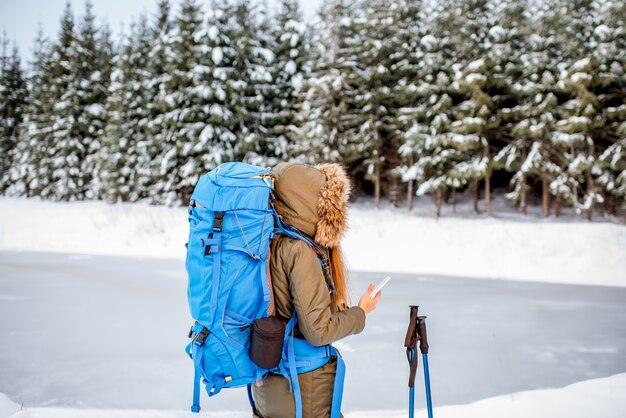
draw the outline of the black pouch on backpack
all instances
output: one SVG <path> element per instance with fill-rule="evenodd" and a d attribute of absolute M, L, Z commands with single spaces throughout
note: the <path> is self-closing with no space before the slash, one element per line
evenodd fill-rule
<path fill-rule="evenodd" d="M 280 362 L 282 355 L 285 330 L 285 323 L 277 318 L 273 317 L 268 317 L 255 320 L 252 325 L 250 336 L 251 340 L 250 347 L 250 358 L 256 365 L 262 368 L 271 369 L 277 366 Z"/>

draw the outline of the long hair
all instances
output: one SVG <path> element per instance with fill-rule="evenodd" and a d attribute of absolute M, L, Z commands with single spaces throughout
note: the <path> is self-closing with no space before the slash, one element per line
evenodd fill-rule
<path fill-rule="evenodd" d="M 336 292 L 334 295 L 334 301 L 338 308 L 341 309 L 345 306 L 350 306 L 350 300 L 347 277 L 347 271 L 340 246 L 335 246 L 330 249 L 330 253 L 331 271 Z"/>

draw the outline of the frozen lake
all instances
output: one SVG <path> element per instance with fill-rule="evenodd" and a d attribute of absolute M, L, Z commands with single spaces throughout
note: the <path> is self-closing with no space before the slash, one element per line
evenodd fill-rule
<path fill-rule="evenodd" d="M 186 277 L 182 261 L 151 259 L 0 251 L 0 391 L 27 405 L 63 405 L 100 408 L 187 409 L 191 396 L 192 364 L 183 352 L 190 323 L 186 302 Z M 560 387 L 581 380 L 626 372 L 626 288 L 563 285 L 394 274 L 392 282 L 386 287 L 378 309 L 369 316 L 364 334 L 347 338 L 338 344 L 348 368 L 343 411 L 406 408 L 408 367 L 403 344 L 408 318 L 408 304 L 419 304 L 421 314 L 428 315 L 431 378 L 434 405 L 465 403 L 497 395 L 537 388 Z M 204 410 L 247 410 L 246 391 L 230 390 L 213 399 L 203 399 Z M 369 281 L 378 282 L 386 273 L 351 272 L 353 299 L 357 300 Z M 422 386 L 418 388 L 416 406 L 424 407 Z M 417 380 L 422 384 L 421 361 Z"/>

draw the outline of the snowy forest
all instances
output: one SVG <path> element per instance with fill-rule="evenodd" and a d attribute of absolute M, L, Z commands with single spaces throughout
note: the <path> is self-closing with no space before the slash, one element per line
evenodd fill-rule
<path fill-rule="evenodd" d="M 88 0 L 77 18 L 69 3 L 61 15 L 57 37 L 49 40 L 40 29 L 27 63 L 22 63 L 17 49 L 5 35 L 0 46 L 0 194 L 66 201 L 93 199 L 175 205 L 186 204 L 199 177 L 226 160 L 271 166 L 286 159 L 310 163 L 339 162 L 351 171 L 356 196 L 373 196 L 377 206 L 383 198 L 398 206 L 413 207 L 414 196 L 432 195 L 437 216 L 444 204 L 455 205 L 458 195 L 474 201 L 474 210 L 490 214 L 493 191 L 504 195 L 523 214 L 529 205 L 541 206 L 544 216 L 559 216 L 565 207 L 587 217 L 622 215 L 626 208 L 626 3 L 622 0 L 324 0 L 315 20 L 306 23 L 295 0 L 280 0 L 271 11 L 266 4 L 243 1 L 158 0 L 156 14 L 135 16 L 131 25 L 119 35 L 98 21 Z"/>

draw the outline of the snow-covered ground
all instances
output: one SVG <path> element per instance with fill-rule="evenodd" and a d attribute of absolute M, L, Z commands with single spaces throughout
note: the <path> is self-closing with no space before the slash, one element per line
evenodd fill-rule
<path fill-rule="evenodd" d="M 439 407 L 434 408 L 434 416 L 438 418 L 584 418 L 592 417 L 599 418 L 622 418 L 626 407 L 626 372 L 611 377 L 584 381 L 559 389 L 527 391 L 485 399 L 471 404 Z M 48 408 L 27 408 L 21 411 L 19 406 L 0 394 L 0 414 L 0 418 L 177 418 L 197 416 L 187 412 L 181 411 L 90 409 Z M 345 418 L 406 418 L 409 414 L 405 411 L 358 411 L 347 414 Z M 250 412 L 229 411 L 217 413 L 203 413 L 199 416 L 215 418 L 250 418 Z M 424 418 L 428 415 L 424 408 L 415 413 L 416 418 Z"/>
<path fill-rule="evenodd" d="M 480 278 L 626 287 L 626 226 L 616 222 L 589 222 L 579 219 L 543 220 L 533 214 L 527 218 L 509 214 L 492 217 L 447 215 L 437 220 L 420 206 L 413 214 L 389 207 L 377 211 L 368 202 L 354 205 L 350 210 L 351 230 L 345 242 L 348 263 L 355 274 L 354 291 L 387 272 L 397 273 L 395 282 L 386 287 L 386 302 L 368 322 L 367 332 L 339 343 L 351 370 L 346 394 L 347 418 L 404 417 L 406 367 L 401 350 L 389 350 L 403 338 L 406 304 L 416 299 L 429 314 L 433 381 L 437 418 L 548 417 L 552 418 L 621 417 L 626 409 L 626 373 L 619 360 L 623 354 L 624 289 L 570 286 L 467 279 Z M 190 379 L 178 378 L 178 371 L 190 372 L 182 363 L 179 329 L 186 327 L 183 260 L 187 229 L 185 209 L 135 204 L 111 205 L 99 202 L 60 203 L 0 198 L 0 268 L 0 304 L 2 337 L 0 384 L 13 400 L 30 399 L 24 409 L 0 393 L 0 418 L 173 417 L 193 416 L 183 410 Z M 132 323 L 158 313 L 164 346 L 139 361 Z M 83 338 L 87 311 L 104 312 L 117 305 L 115 316 L 101 320 L 103 333 L 93 340 Z M 203 411 L 206 417 L 250 417 L 243 403 L 235 404 L 232 412 L 220 407 L 218 412 Z M 123 392 L 116 399 L 108 371 L 115 369 L 126 387 L 137 388 L 137 394 Z M 370 372 L 383 375 L 389 366 L 396 372 L 383 387 L 376 389 L 366 383 Z M 456 372 L 458 380 L 469 379 L 483 396 L 473 396 L 458 389 L 468 383 L 448 387 Z M 33 358 L 32 332 L 45 339 L 48 350 Z M 46 258 L 6 250 L 84 254 Z M 473 348 L 492 360 L 493 368 L 485 369 L 479 358 L 467 362 Z M 93 255 L 131 256 L 130 261 L 94 260 Z M 362 408 L 358 398 L 380 392 L 390 405 L 364 398 Z M 577 330 L 586 324 L 593 327 L 593 339 L 584 340 Z M 153 389 L 173 407 L 149 401 Z M 44 303 L 55 315 L 32 311 L 38 303 Z M 154 374 L 167 376 L 167 383 L 155 386 Z M 417 406 L 423 407 L 423 391 L 417 390 Z M 157 275 L 138 273 L 150 265 Z M 446 390 L 459 399 L 445 402 Z M 358 367 L 368 361 L 377 362 L 372 368 Z M 93 384 L 106 386 L 106 391 L 93 389 Z M 423 408 L 415 416 L 426 417 Z M 154 388 L 143 387 L 142 379 Z"/>
<path fill-rule="evenodd" d="M 420 304 L 420 313 L 428 316 L 433 402 L 438 406 L 470 403 L 486 398 L 528 390 L 561 387 L 583 380 L 606 377 L 626 372 L 626 287 L 583 286 L 404 274 L 395 274 L 375 312 L 368 316 L 365 331 L 337 342 L 348 368 L 343 406 L 346 413 L 365 410 L 396 410 L 406 407 L 408 368 L 403 344 L 407 325 L 409 304 Z M 183 260 L 27 252 L 0 251 L 0 392 L 28 406 L 170 410 L 184 409 L 189 401 L 193 367 L 184 352 L 190 320 L 186 298 L 186 276 Z M 246 390 L 224 390 L 219 396 L 202 401 L 207 411 L 247 410 Z M 383 273 L 352 271 L 350 282 L 353 300 L 357 300 L 369 283 L 379 281 Z M 423 405 L 423 378 L 417 380 L 418 405 Z"/>
<path fill-rule="evenodd" d="M 597 285 L 626 286 L 626 228 L 623 224 L 608 222 L 590 222 L 581 219 L 541 220 L 534 216 L 520 217 L 447 216 L 439 219 L 409 214 L 405 210 L 389 208 L 377 210 L 366 204 L 355 204 L 350 211 L 351 229 L 345 241 L 347 260 L 352 270 L 423 274 Z M 1 198 L 0 203 L 0 249 L 71 252 L 76 253 L 167 258 L 184 258 L 187 226 L 185 209 L 149 206 L 142 204 L 122 204 L 112 205 L 101 202 L 55 203 L 32 200 Z"/>

